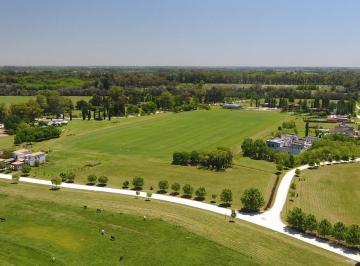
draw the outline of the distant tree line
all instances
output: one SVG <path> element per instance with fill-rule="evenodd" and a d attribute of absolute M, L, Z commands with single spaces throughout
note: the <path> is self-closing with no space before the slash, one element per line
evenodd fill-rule
<path fill-rule="evenodd" d="M 177 165 L 185 165 L 200 166 L 209 169 L 219 171 L 228 168 L 232 166 L 233 156 L 232 151 L 228 148 L 222 147 L 218 147 L 216 150 L 207 152 L 200 152 L 196 151 L 188 152 L 174 152 L 173 157 L 172 164 Z"/>
<path fill-rule="evenodd" d="M 351 91 L 358 91 L 360 87 L 360 72 L 356 70 L 336 69 L 322 69 L 318 68 L 306 69 L 289 69 L 233 68 L 219 68 L 215 69 L 205 68 L 100 68 L 37 68 L 15 67 L 4 67 L 0 69 L 0 88 L 10 86 L 14 89 L 18 88 L 23 89 L 34 89 L 38 90 L 47 89 L 74 88 L 98 88 L 108 90 L 111 85 L 130 87 L 143 87 L 167 85 L 174 85 L 182 83 L 200 83 L 200 82 L 217 84 L 221 83 L 242 84 L 263 84 L 300 85 L 299 90 L 308 90 L 315 89 L 317 85 L 325 85 L 342 86 Z"/>

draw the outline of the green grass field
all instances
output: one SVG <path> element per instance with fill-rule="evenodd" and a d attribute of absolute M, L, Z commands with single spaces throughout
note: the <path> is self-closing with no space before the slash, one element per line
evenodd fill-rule
<path fill-rule="evenodd" d="M 151 202 L 124 196 L 62 189 L 57 191 L 51 191 L 48 187 L 26 184 L 11 184 L 7 181 L 0 180 L 0 217 L 6 217 L 6 222 L 0 223 L 0 265 L 177 265 L 354 265 L 354 263 L 336 255 L 274 232 L 240 221 L 230 223 L 221 216 L 190 208 L 152 200 Z M 103 237 L 99 232 L 99 228 L 104 228 L 106 233 Z M 116 241 L 109 241 L 110 235 L 115 235 Z M 97 208 L 105 209 L 100 213 L 95 212 Z M 123 256 L 123 260 L 119 263 L 119 256 Z M 83 205 L 88 205 L 87 210 L 83 209 Z M 56 258 L 55 262 L 51 261 L 52 256 Z M 142 219 L 145 214 L 148 220 Z"/>
<path fill-rule="evenodd" d="M 256 161 L 237 156 L 233 168 L 220 172 L 211 171 L 194 167 L 178 166 L 171 165 L 173 151 L 209 150 L 221 146 L 232 147 L 235 153 L 239 152 L 242 140 L 246 137 L 260 138 L 269 135 L 283 121 L 289 119 L 289 115 L 275 112 L 234 111 L 215 109 L 210 111 L 199 111 L 175 114 L 171 113 L 150 116 L 116 119 L 112 121 L 74 121 L 68 126 L 64 128 L 61 138 L 35 144 L 32 149 L 49 151 L 49 162 L 43 166 L 33 170 L 32 175 L 48 179 L 65 171 L 74 171 L 77 176 L 76 182 L 85 183 L 88 174 L 105 175 L 110 178 L 110 185 L 118 187 L 126 180 L 130 180 L 135 176 L 142 176 L 145 180 L 145 191 L 151 186 L 157 189 L 158 181 L 165 179 L 171 183 L 176 181 L 183 185 L 188 183 L 195 187 L 203 186 L 207 189 L 209 201 L 211 193 L 220 193 L 223 188 L 232 188 L 234 195 L 234 206 L 240 206 L 239 198 L 241 193 L 247 188 L 254 187 L 261 189 L 267 200 L 275 180 L 275 164 L 263 161 Z M 90 164 L 97 164 L 93 167 L 86 166 Z M 4 146 L 6 140 L 0 140 Z"/>
<path fill-rule="evenodd" d="M 4 103 L 5 104 L 7 105 L 21 103 L 27 102 L 30 99 L 35 99 L 35 96 L 0 96 L 0 104 Z M 68 98 L 72 99 L 72 100 L 74 104 L 75 105 L 77 101 L 84 99 L 84 100 L 88 100 L 91 98 L 88 96 L 65 96 Z"/>
<path fill-rule="evenodd" d="M 302 172 L 301 176 L 305 178 L 305 181 L 298 181 L 297 178 L 295 182 L 297 186 L 296 193 L 298 193 L 298 197 L 294 198 L 294 202 L 287 201 L 285 209 L 289 210 L 294 207 L 299 207 L 308 213 L 313 213 L 319 219 L 327 219 L 334 223 L 340 221 L 349 224 L 360 224 L 360 185 L 360 163 L 353 163 L 355 164 L 336 165 L 332 166 L 320 167 L 319 169 L 307 170 Z"/>

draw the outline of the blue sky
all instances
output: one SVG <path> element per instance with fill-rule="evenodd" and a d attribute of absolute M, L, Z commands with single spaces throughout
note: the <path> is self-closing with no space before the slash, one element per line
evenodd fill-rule
<path fill-rule="evenodd" d="M 353 0 L 182 0 L 23 0 L 0 0 L 0 65 L 128 65 L 234 66 L 345 66 L 360 67 L 360 1 Z"/>

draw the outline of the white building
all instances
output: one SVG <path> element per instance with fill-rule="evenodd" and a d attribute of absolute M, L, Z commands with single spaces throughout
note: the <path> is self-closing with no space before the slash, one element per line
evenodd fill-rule
<path fill-rule="evenodd" d="M 317 138 L 315 137 L 308 137 L 305 139 L 299 138 L 298 136 L 294 135 L 281 135 L 281 137 L 277 137 L 267 140 L 267 146 L 271 149 L 276 151 L 285 152 L 289 154 L 298 154 L 310 148 L 312 144 Z"/>

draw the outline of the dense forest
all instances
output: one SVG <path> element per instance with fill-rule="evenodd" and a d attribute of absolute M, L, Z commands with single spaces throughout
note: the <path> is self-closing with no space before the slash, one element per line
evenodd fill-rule
<path fill-rule="evenodd" d="M 36 95 L 38 90 L 57 90 L 63 95 L 92 95 L 98 91 L 107 91 L 112 86 L 121 86 L 128 90 L 138 88 L 155 88 L 164 87 L 173 89 L 178 88 L 178 84 L 183 84 L 182 88 L 192 89 L 202 84 L 212 84 L 216 86 L 220 84 L 234 84 L 223 92 L 231 95 L 241 93 L 237 90 L 244 90 L 246 84 L 253 84 L 257 90 L 265 90 L 282 89 L 282 93 L 286 93 L 296 85 L 295 90 L 300 94 L 305 94 L 318 89 L 318 85 L 326 85 L 330 87 L 324 92 L 357 94 L 360 90 L 360 70 L 354 69 L 309 68 L 299 69 L 287 68 L 283 69 L 239 68 L 177 68 L 173 67 L 163 68 L 133 68 L 109 67 L 105 68 L 95 67 L 50 67 L 46 68 L 28 67 L 1 67 L 0 72 L 0 95 Z"/>

